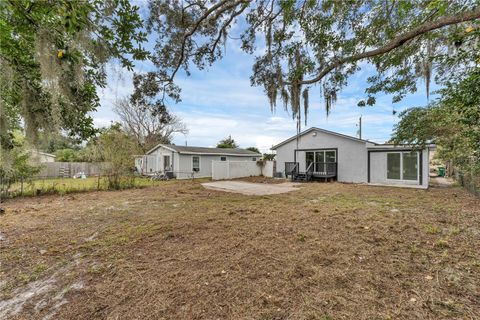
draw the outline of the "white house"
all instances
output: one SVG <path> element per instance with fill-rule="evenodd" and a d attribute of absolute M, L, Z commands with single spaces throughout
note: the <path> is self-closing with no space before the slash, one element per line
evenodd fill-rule
<path fill-rule="evenodd" d="M 143 174 L 151 174 L 155 172 L 170 172 L 178 179 L 184 179 L 194 177 L 212 177 L 212 161 L 256 161 L 260 159 L 262 155 L 245 149 L 233 148 L 213 148 L 171 145 L 159 144 L 142 156 L 136 157 L 135 164 L 137 170 Z"/>
<path fill-rule="evenodd" d="M 312 127 L 272 147 L 271 150 L 276 150 L 277 174 L 291 175 L 299 179 L 335 179 L 342 182 L 379 184 L 384 185 L 392 185 L 415 186 L 422 188 L 428 188 L 429 175 L 429 147 L 419 150 L 413 146 L 402 145 L 380 144 L 330 131 Z"/>
<path fill-rule="evenodd" d="M 47 153 L 36 150 L 31 150 L 32 160 L 35 162 L 40 163 L 55 162 L 55 160 L 56 156 L 52 154 Z"/>

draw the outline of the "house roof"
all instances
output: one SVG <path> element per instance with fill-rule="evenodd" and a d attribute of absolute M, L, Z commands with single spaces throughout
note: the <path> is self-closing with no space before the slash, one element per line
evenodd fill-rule
<path fill-rule="evenodd" d="M 418 145 L 400 144 L 394 145 L 396 144 L 378 144 L 376 145 L 367 147 L 368 150 L 392 151 L 400 151 L 404 150 L 407 151 L 417 149 L 421 149 L 428 148 L 429 150 L 433 150 L 437 148 L 435 144 L 429 144 L 424 146 L 424 148 L 419 148 L 419 146 Z"/>
<path fill-rule="evenodd" d="M 377 144 L 371 141 L 357 138 L 339 133 L 319 128 L 315 127 L 312 127 L 300 133 L 299 136 L 302 136 L 309 133 L 313 131 L 317 131 L 332 135 L 360 142 L 369 143 L 374 145 L 378 145 Z M 296 139 L 298 135 L 295 135 L 288 139 L 283 141 L 276 145 L 271 148 L 271 150 L 275 150 L 279 147 L 287 143 Z"/>
<path fill-rule="evenodd" d="M 56 155 L 40 151 L 33 149 L 32 148 L 31 152 L 36 154 L 38 155 L 42 155 L 44 156 L 56 158 Z"/>
<path fill-rule="evenodd" d="M 44 152 L 37 152 L 38 154 L 50 157 L 56 158 L 56 155 Z"/>
<path fill-rule="evenodd" d="M 212 148 L 204 147 L 186 146 L 170 145 L 160 144 L 155 147 L 147 152 L 148 155 L 156 150 L 160 147 L 162 147 L 171 151 L 177 152 L 180 154 L 217 155 L 243 156 L 251 156 L 249 157 L 258 156 L 262 156 L 261 154 L 249 150 L 237 148 Z"/>

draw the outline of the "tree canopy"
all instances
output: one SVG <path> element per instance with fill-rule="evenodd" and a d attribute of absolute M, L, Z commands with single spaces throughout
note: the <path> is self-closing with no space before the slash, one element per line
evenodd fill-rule
<path fill-rule="evenodd" d="M 251 77 L 251 85 L 262 86 L 274 109 L 279 98 L 300 124 L 302 107 L 306 119 L 312 87 L 317 86 L 316 92 L 322 96 L 328 113 L 336 100 L 339 91 L 347 85 L 348 77 L 364 67 L 367 61 L 377 70 L 368 80 L 368 86 L 364 100 L 359 101 L 359 106 L 375 105 L 375 94 L 382 92 L 394 94 L 392 102 L 398 102 L 408 93 L 416 91 L 419 78 L 424 78 L 428 93 L 432 74 L 439 83 L 462 74 L 457 71 L 470 67 L 478 60 L 480 52 L 478 45 L 480 7 L 477 1 L 464 0 L 396 1 L 372 0 L 345 1 L 327 0 L 262 0 L 176 1 L 152 0 L 149 4 L 150 13 L 147 23 L 147 31 L 156 36 L 155 49 L 151 56 L 156 70 L 135 76 L 136 97 L 157 98 L 160 106 L 170 99 L 177 102 L 180 98 L 180 88 L 175 83 L 175 77 L 181 69 L 188 74 L 192 66 L 202 69 L 222 58 L 224 46 L 229 42 L 233 42 L 248 54 L 256 55 Z"/>
<path fill-rule="evenodd" d="M 247 150 L 261 154 L 259 153 L 261 153 L 257 147 L 249 147 L 245 149 Z"/>
<path fill-rule="evenodd" d="M 441 97 L 426 107 L 413 107 L 400 114 L 401 120 L 395 128 L 395 133 L 393 137 L 394 142 L 399 143 L 417 144 L 421 146 L 431 142 L 437 143 L 439 151 L 439 157 L 450 162 L 458 169 L 480 173 L 480 68 L 477 67 L 464 79 L 458 83 L 451 83 L 439 92 Z"/>
<path fill-rule="evenodd" d="M 219 141 L 216 147 L 219 148 L 238 148 L 238 146 L 234 139 L 230 136 L 227 137 Z"/>
<path fill-rule="evenodd" d="M 120 100 L 115 103 L 114 111 L 120 118 L 123 130 L 135 139 L 144 152 L 146 152 L 160 143 L 169 144 L 172 142 L 172 137 L 174 133 L 181 133 L 186 134 L 188 131 L 186 126 L 179 117 L 173 114 L 164 106 L 158 107 L 148 103 L 145 105 L 137 105 L 130 100 L 125 98 Z"/>
<path fill-rule="evenodd" d="M 0 136 L 3 149 L 7 149 L 11 144 L 11 133 L 13 129 L 23 126 L 27 133 L 31 137 L 42 131 L 64 131 L 82 141 L 94 133 L 93 120 L 88 114 L 99 106 L 97 87 L 106 87 L 106 63 L 112 59 L 119 61 L 122 66 L 132 70 L 134 60 L 142 60 L 147 58 L 148 54 L 140 45 L 146 40 L 146 35 L 142 30 L 142 20 L 138 13 L 138 9 L 127 0 L 92 1 L 74 0 L 40 1 L 24 0 L 0 1 L 0 67 L 2 71 L 0 78 Z"/>

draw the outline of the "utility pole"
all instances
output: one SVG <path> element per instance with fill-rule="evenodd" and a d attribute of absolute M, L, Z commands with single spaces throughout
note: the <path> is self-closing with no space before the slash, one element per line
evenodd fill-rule
<path fill-rule="evenodd" d="M 360 116 L 359 121 L 359 138 L 362 139 L 362 116 Z"/>
<path fill-rule="evenodd" d="M 360 115 L 359 122 L 357 125 L 359 129 L 358 128 L 357 133 L 359 137 L 359 139 L 362 139 L 362 115 L 361 117 Z"/>

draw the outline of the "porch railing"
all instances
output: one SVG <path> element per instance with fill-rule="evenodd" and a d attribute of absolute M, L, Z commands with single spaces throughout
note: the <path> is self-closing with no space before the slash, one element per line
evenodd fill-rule
<path fill-rule="evenodd" d="M 285 176 L 288 177 L 289 175 L 292 176 L 298 173 L 299 171 L 299 163 L 297 162 L 285 162 Z"/>
<path fill-rule="evenodd" d="M 312 175 L 315 176 L 327 176 L 331 177 L 337 175 L 337 169 L 338 167 L 336 162 L 311 162 L 307 168 L 307 172 Z"/>

